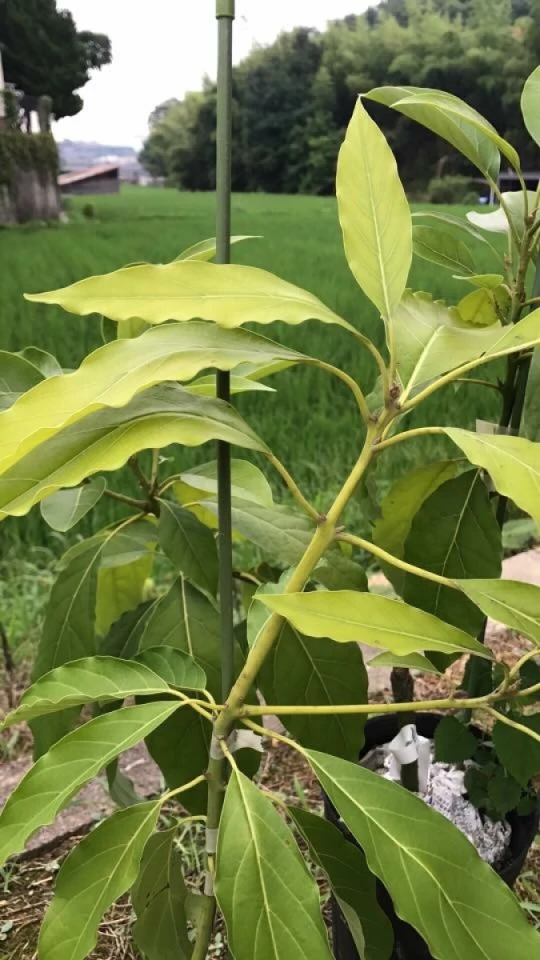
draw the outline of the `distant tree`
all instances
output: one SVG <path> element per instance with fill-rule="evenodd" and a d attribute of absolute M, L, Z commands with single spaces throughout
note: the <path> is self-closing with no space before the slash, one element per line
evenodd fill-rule
<path fill-rule="evenodd" d="M 13 84 L 31 99 L 46 95 L 52 98 L 52 113 L 57 119 L 78 113 L 82 107 L 82 100 L 77 91 L 89 81 L 89 70 L 98 69 L 111 61 L 110 40 L 104 35 L 85 31 L 78 33 L 70 11 L 58 10 L 56 0 L 0 0 L 0 37 L 6 81 Z"/>

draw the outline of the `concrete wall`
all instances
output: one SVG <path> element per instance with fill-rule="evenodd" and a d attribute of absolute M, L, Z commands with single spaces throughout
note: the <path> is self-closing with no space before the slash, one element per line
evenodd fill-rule
<path fill-rule="evenodd" d="M 59 218 L 61 210 L 61 203 L 55 175 L 50 171 L 18 168 L 10 186 L 0 185 L 0 223 L 10 223 L 25 222 L 31 220 L 54 220 Z"/>

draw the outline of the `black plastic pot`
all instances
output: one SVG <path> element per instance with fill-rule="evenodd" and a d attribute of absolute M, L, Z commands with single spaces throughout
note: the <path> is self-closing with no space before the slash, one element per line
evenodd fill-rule
<path fill-rule="evenodd" d="M 511 889 L 521 872 L 530 847 L 537 833 L 540 816 L 538 810 L 526 816 L 509 813 L 508 820 L 512 828 L 509 859 L 497 873 Z M 391 922 L 394 932 L 395 943 L 392 960 L 433 960 L 426 943 L 412 927 L 401 920 L 395 912 L 391 898 L 383 885 L 377 880 L 377 896 L 379 903 Z M 375 747 L 387 744 L 399 733 L 396 715 L 372 718 L 365 725 L 365 746 L 360 754 L 360 761 Z M 332 901 L 332 912 L 333 951 L 336 960 L 359 960 L 359 956 L 345 921 L 335 901 Z M 414 718 L 419 734 L 432 739 L 437 726 L 441 719 L 440 715 L 421 713 Z M 325 796 L 325 816 L 332 822 L 337 825 L 347 839 L 356 845 L 356 841 L 341 821 L 329 800 Z M 480 730 L 474 730 L 477 736 L 482 737 Z"/>

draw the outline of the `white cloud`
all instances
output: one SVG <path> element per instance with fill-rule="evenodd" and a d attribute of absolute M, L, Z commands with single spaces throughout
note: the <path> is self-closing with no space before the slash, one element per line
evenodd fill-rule
<path fill-rule="evenodd" d="M 154 106 L 172 96 L 181 97 L 187 90 L 199 89 L 204 73 L 215 76 L 216 42 L 215 0 L 101 0 L 59 0 L 58 6 L 71 10 L 78 28 L 109 34 L 113 49 L 113 64 L 91 75 L 91 81 L 80 91 L 85 106 L 77 117 L 66 118 L 54 126 L 57 138 L 92 140 L 114 145 L 131 144 L 138 146 L 147 134 L 147 118 Z M 235 61 L 248 53 L 254 43 L 269 43 L 282 31 L 301 25 L 323 28 L 327 20 L 362 12 L 369 4 L 369 0 L 275 0 L 271 3 L 260 0 L 236 0 Z"/>

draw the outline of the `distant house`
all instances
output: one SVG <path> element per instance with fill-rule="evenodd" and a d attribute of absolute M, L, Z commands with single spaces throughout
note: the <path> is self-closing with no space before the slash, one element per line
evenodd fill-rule
<path fill-rule="evenodd" d="M 83 170 L 79 170 L 59 175 L 58 180 L 58 185 L 63 195 L 90 195 L 116 193 L 120 188 L 120 163 L 104 163 Z"/>

